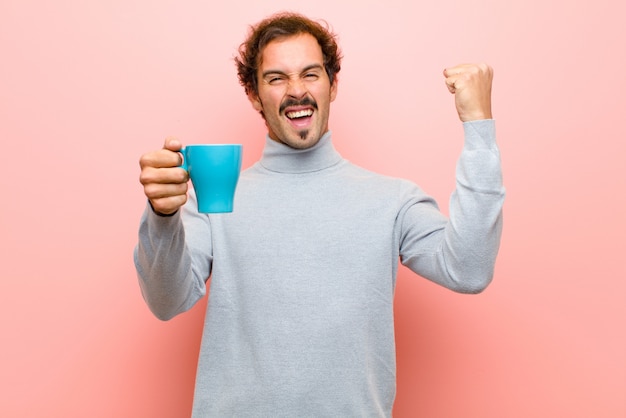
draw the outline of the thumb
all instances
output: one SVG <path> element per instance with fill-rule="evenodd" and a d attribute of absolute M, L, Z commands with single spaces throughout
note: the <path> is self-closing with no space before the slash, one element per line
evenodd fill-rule
<path fill-rule="evenodd" d="M 182 146 L 181 142 L 175 137 L 167 137 L 165 140 L 163 148 L 172 151 L 176 152 L 181 150 Z"/>
<path fill-rule="evenodd" d="M 450 93 L 455 94 L 456 92 L 456 83 L 457 79 L 452 77 L 448 77 L 445 79 L 445 83 Z"/>

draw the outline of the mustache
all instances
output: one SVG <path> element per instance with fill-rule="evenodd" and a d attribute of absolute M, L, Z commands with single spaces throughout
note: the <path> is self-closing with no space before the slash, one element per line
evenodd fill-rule
<path fill-rule="evenodd" d="M 306 97 L 300 100 L 292 99 L 286 99 L 281 105 L 278 112 L 283 113 L 286 108 L 294 106 L 310 106 L 317 110 L 319 109 L 316 103 L 311 97 Z"/>

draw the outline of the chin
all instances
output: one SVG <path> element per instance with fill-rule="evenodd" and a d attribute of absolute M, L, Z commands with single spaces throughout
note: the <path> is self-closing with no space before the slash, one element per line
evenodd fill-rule
<path fill-rule="evenodd" d="M 319 142 L 320 138 L 303 138 L 299 137 L 286 141 L 280 141 L 288 146 L 295 149 L 305 149 L 310 148 L 314 146 Z"/>

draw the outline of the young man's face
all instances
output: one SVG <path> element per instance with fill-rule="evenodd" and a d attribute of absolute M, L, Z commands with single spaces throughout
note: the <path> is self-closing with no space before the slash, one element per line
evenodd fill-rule
<path fill-rule="evenodd" d="M 323 134 L 328 131 L 328 124 L 330 104 L 336 97 L 337 87 L 336 78 L 332 85 L 325 70 L 322 51 L 316 39 L 311 34 L 301 34 L 271 41 L 263 50 L 257 75 L 258 79 L 258 95 L 251 93 L 249 98 L 255 109 L 264 115 L 270 138 L 294 148 L 303 149 L 311 147 L 317 143 Z"/>

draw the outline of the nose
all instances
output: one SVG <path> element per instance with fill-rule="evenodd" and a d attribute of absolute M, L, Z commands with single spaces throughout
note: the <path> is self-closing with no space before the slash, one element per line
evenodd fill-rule
<path fill-rule="evenodd" d="M 304 97 L 307 94 L 307 90 L 304 81 L 298 77 L 296 78 L 290 78 L 287 88 L 287 93 L 288 95 L 297 99 Z"/>

